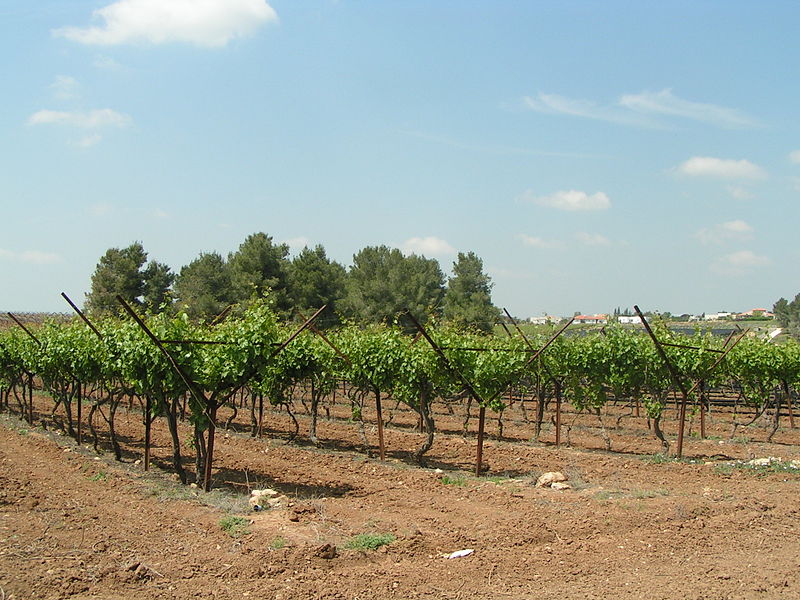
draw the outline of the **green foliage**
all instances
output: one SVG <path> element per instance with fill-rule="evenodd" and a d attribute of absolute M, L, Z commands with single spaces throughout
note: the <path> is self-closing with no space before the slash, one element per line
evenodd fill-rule
<path fill-rule="evenodd" d="M 491 303 L 491 291 L 492 285 L 490 277 L 483 273 L 483 262 L 473 251 L 466 254 L 460 252 L 456 261 L 453 265 L 453 277 L 449 278 L 447 290 L 444 297 L 444 318 L 458 326 L 474 328 L 485 333 L 491 332 L 500 315 L 500 311 Z"/>
<path fill-rule="evenodd" d="M 390 533 L 377 534 L 379 533 L 364 533 L 356 536 L 347 541 L 345 546 L 347 549 L 363 551 L 375 550 L 385 545 L 392 543 L 397 537 Z"/>
<path fill-rule="evenodd" d="M 249 528 L 249 520 L 239 516 L 228 515 L 219 520 L 219 525 L 222 530 L 233 538 L 238 538 L 250 533 Z"/>
<path fill-rule="evenodd" d="M 169 290 L 175 280 L 175 276 L 167 265 L 152 260 L 144 266 L 147 259 L 147 253 L 140 242 L 136 242 L 125 248 L 110 248 L 100 259 L 92 276 L 91 283 L 91 291 L 87 294 L 86 309 L 93 316 L 123 315 L 123 309 L 116 299 L 117 293 L 130 304 L 143 307 L 148 313 L 155 313 L 170 304 Z"/>
<path fill-rule="evenodd" d="M 451 485 L 461 487 L 466 486 L 467 482 L 466 477 L 459 475 L 451 476 L 447 475 L 443 475 L 441 479 L 441 483 L 445 485 Z"/>
<path fill-rule="evenodd" d="M 328 309 L 318 322 L 318 325 L 336 324 L 337 319 L 330 316 L 336 315 L 341 301 L 345 294 L 346 269 L 341 265 L 329 259 L 321 245 L 317 245 L 313 250 L 306 247 L 294 258 L 288 266 L 288 292 L 293 306 L 310 317 L 312 312 L 324 305 L 328 304 Z"/>
<path fill-rule="evenodd" d="M 397 249 L 391 249 L 386 246 L 364 248 L 353 257 L 353 264 L 347 276 L 346 286 L 347 294 L 341 305 L 346 315 L 361 323 L 390 323 L 407 308 L 422 323 L 427 322 L 429 314 L 438 312 L 443 294 L 444 277 L 437 261 L 414 255 L 406 257 Z"/>
<path fill-rule="evenodd" d="M 277 311 L 287 311 L 291 308 L 287 285 L 287 273 L 289 265 L 287 258 L 289 249 L 286 244 L 273 244 L 273 238 L 262 232 L 249 235 L 235 252 L 231 253 L 228 258 L 232 296 L 234 301 L 242 303 L 261 298 L 268 294 L 272 295 Z"/>
<path fill-rule="evenodd" d="M 234 297 L 231 288 L 231 276 L 229 266 L 219 253 L 202 253 L 198 258 L 182 268 L 175 282 L 175 294 L 180 310 L 187 312 L 193 319 L 211 320 L 233 302 Z"/>

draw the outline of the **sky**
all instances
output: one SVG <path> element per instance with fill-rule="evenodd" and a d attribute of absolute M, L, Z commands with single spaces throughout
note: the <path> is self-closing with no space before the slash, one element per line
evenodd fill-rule
<path fill-rule="evenodd" d="M 493 302 L 519 317 L 611 312 L 615 307 L 694 314 L 766 307 L 800 292 L 800 151 L 799 4 L 786 1 L 529 1 L 417 0 L 372 2 L 343 0 L 0 0 L 0 67 L 3 77 L 0 123 L 0 310 L 68 312 L 62 290 L 81 305 L 97 262 L 107 249 L 141 241 L 150 257 L 179 270 L 203 252 L 231 253 L 251 233 L 263 231 L 293 251 L 322 244 L 330 257 L 348 266 L 361 248 L 383 244 L 438 260 L 447 276 L 459 252 L 476 252 L 493 280 Z"/>

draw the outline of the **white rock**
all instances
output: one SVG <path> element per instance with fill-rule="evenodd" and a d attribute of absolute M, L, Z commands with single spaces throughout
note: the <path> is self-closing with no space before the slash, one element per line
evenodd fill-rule
<path fill-rule="evenodd" d="M 567 477 L 563 473 L 559 472 L 546 472 L 537 479 L 536 483 L 536 487 L 550 487 L 553 483 L 558 482 L 562 482 L 567 481 Z"/>
<path fill-rule="evenodd" d="M 563 482 L 553 482 L 550 487 L 555 490 L 565 490 L 572 489 L 572 487 L 569 483 Z"/>

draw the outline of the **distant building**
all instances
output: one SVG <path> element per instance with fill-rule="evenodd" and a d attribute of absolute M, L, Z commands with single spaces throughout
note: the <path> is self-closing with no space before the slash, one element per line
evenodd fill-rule
<path fill-rule="evenodd" d="M 729 312 L 720 312 L 716 313 L 705 313 L 704 319 L 708 321 L 713 321 L 726 319 L 730 318 L 734 316 L 734 314 Z"/>
<path fill-rule="evenodd" d="M 762 308 L 756 308 L 737 314 L 733 316 L 734 319 L 759 318 L 770 319 L 774 318 L 774 314 L 766 309 Z"/>
<path fill-rule="evenodd" d="M 608 323 L 608 314 L 597 314 L 595 315 L 579 315 L 574 318 L 574 323 L 579 324 L 604 324 Z"/>
<path fill-rule="evenodd" d="M 616 318 L 620 324 L 637 324 L 641 323 L 641 318 L 635 315 L 631 316 L 620 315 Z"/>
<path fill-rule="evenodd" d="M 550 315 L 544 315 L 542 316 L 530 317 L 528 321 L 532 324 L 542 325 L 561 322 L 561 317 Z"/>

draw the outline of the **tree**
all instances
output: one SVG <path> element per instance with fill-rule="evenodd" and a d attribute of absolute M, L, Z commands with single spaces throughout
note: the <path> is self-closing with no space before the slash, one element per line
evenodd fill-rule
<path fill-rule="evenodd" d="M 249 235 L 235 253 L 230 254 L 228 259 L 233 297 L 238 302 L 246 302 L 254 298 L 262 297 L 268 293 L 272 296 L 277 310 L 286 312 L 291 306 L 287 286 L 288 257 L 289 247 L 285 244 L 274 244 L 271 237 L 262 232 Z"/>
<path fill-rule="evenodd" d="M 91 291 L 87 294 L 85 307 L 91 314 L 99 316 L 110 315 L 120 315 L 123 310 L 115 298 L 118 294 L 131 304 L 140 305 L 145 286 L 143 273 L 141 269 L 147 260 L 147 255 L 141 243 L 137 241 L 125 248 L 111 248 L 101 257 L 91 278 Z"/>
<path fill-rule="evenodd" d="M 424 323 L 430 314 L 440 312 L 440 305 L 443 294 L 444 277 L 437 260 L 415 255 L 406 257 L 398 250 L 382 245 L 363 249 L 353 256 L 353 264 L 348 273 L 346 283 L 347 294 L 343 303 L 344 313 L 362 323 L 375 323 L 391 321 L 407 308 Z"/>
<path fill-rule="evenodd" d="M 168 265 L 152 260 L 151 259 L 142 273 L 144 285 L 143 290 L 143 302 L 146 312 L 153 314 L 160 312 L 161 310 L 171 304 L 171 298 L 170 289 L 175 282 L 176 276 Z"/>
<path fill-rule="evenodd" d="M 444 299 L 444 318 L 460 326 L 476 328 L 481 331 L 490 332 L 500 316 L 500 311 L 492 304 L 491 297 L 492 282 L 489 276 L 483 273 L 483 262 L 473 251 L 466 254 L 460 252 L 456 261 L 453 265 L 453 277 L 449 278 L 447 290 Z"/>
<path fill-rule="evenodd" d="M 202 254 L 196 259 L 182 268 L 175 281 L 175 293 L 179 308 L 186 311 L 193 318 L 209 320 L 218 315 L 233 302 L 230 271 L 228 265 L 220 254 L 214 252 Z"/>
<path fill-rule="evenodd" d="M 800 337 L 800 294 L 797 294 L 794 299 L 790 302 L 784 298 L 780 298 L 773 306 L 773 310 L 776 319 L 781 326 L 786 329 L 789 334 L 795 337 Z"/>
<path fill-rule="evenodd" d="M 287 273 L 288 295 L 293 306 L 308 316 L 315 310 L 327 304 L 328 310 L 323 320 L 317 323 L 331 322 L 328 316 L 336 314 L 340 303 L 345 294 L 345 286 L 346 270 L 342 265 L 328 258 L 322 245 L 317 245 L 313 250 L 306 247 L 293 259 L 289 265 Z"/>

